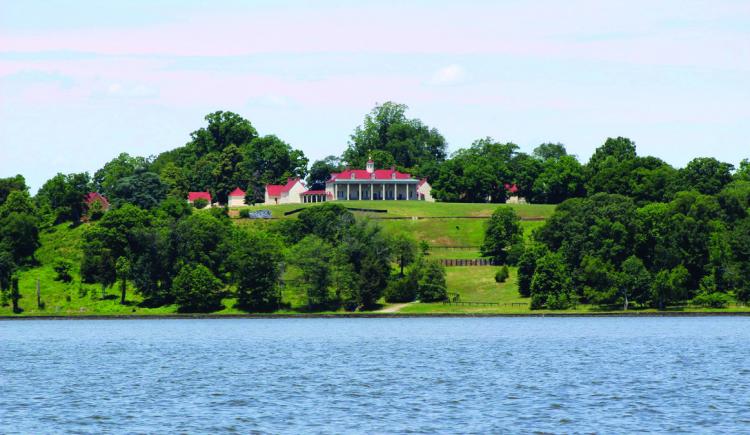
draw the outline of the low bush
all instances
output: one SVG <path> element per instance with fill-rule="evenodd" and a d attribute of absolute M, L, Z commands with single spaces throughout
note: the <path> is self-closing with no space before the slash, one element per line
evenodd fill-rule
<path fill-rule="evenodd" d="M 498 283 L 503 283 L 508 279 L 509 275 L 509 270 L 507 266 L 508 265 L 504 265 L 496 272 L 495 277 L 495 281 Z"/>

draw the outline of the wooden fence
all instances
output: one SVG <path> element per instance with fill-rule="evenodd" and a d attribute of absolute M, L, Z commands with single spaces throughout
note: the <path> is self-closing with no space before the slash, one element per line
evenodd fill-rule
<path fill-rule="evenodd" d="M 452 266 L 489 266 L 497 264 L 493 259 L 483 258 L 478 259 L 440 259 L 442 265 L 447 267 Z"/>

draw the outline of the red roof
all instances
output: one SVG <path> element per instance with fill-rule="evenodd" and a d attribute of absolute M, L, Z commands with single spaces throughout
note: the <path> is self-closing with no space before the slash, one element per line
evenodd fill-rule
<path fill-rule="evenodd" d="M 266 189 L 269 196 L 281 196 L 282 193 L 287 192 L 301 179 L 297 178 L 288 178 L 286 185 L 266 185 Z"/>
<path fill-rule="evenodd" d="M 337 179 L 346 180 L 352 179 L 352 173 L 355 180 L 365 180 L 372 179 L 371 173 L 365 170 L 357 169 L 355 170 L 346 170 L 340 173 L 331 174 L 330 182 L 337 180 Z M 393 174 L 395 174 L 395 179 L 403 180 L 404 179 L 412 179 L 411 175 L 407 173 L 402 173 L 393 169 L 381 169 L 374 171 L 374 179 L 379 180 L 388 180 L 393 179 Z"/>
<path fill-rule="evenodd" d="M 511 185 L 507 183 L 503 185 L 507 191 L 514 194 L 518 192 L 519 190 L 516 184 Z"/>
<path fill-rule="evenodd" d="M 109 207 L 109 203 L 106 197 L 97 192 L 90 192 L 85 196 L 84 201 L 88 206 L 97 201 L 99 201 L 104 209 L 106 209 Z"/>
<path fill-rule="evenodd" d="M 208 201 L 210 204 L 211 200 L 211 196 L 209 192 L 189 192 L 188 195 L 188 201 L 192 202 L 198 199 L 204 199 Z"/>
<path fill-rule="evenodd" d="M 301 193 L 301 195 L 323 195 L 327 194 L 328 196 L 332 196 L 332 194 L 328 193 L 324 190 L 308 190 L 306 191 Z"/>
<path fill-rule="evenodd" d="M 230 197 L 243 197 L 243 199 L 246 195 L 246 194 L 243 190 L 238 187 L 227 196 Z"/>

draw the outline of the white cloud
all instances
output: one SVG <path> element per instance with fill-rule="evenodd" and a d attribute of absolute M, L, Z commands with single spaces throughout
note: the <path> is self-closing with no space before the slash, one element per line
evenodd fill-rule
<path fill-rule="evenodd" d="M 435 85 L 443 85 L 456 84 L 462 82 L 466 76 L 465 70 L 459 65 L 455 64 L 451 64 L 436 71 L 433 75 L 429 83 Z"/>

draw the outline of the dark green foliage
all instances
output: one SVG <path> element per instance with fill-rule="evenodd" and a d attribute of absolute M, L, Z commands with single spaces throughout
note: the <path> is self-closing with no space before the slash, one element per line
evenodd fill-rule
<path fill-rule="evenodd" d="M 116 261 L 115 266 L 116 276 L 120 281 L 121 299 L 120 303 L 125 304 L 126 299 L 127 285 L 127 281 L 130 277 L 132 269 L 131 263 L 129 259 L 125 257 L 119 257 Z"/>
<path fill-rule="evenodd" d="M 331 203 L 327 203 L 317 206 L 309 207 L 300 212 L 298 217 L 301 227 L 301 234 L 314 234 L 329 242 L 333 243 L 340 239 L 342 235 L 350 229 L 355 222 L 354 215 L 342 205 Z"/>
<path fill-rule="evenodd" d="M 109 200 L 114 206 L 118 207 L 126 203 L 134 205 L 144 209 L 151 209 L 157 206 L 160 202 L 166 198 L 168 187 L 162 183 L 159 177 L 156 173 L 141 170 L 137 170 L 136 172 L 129 176 L 117 180 L 112 187 Z"/>
<path fill-rule="evenodd" d="M 181 312 L 207 312 L 216 310 L 221 308 L 222 285 L 221 281 L 214 276 L 209 269 L 202 265 L 193 265 L 187 264 L 181 268 L 174 280 L 173 287 L 176 302 L 179 306 Z"/>
<path fill-rule="evenodd" d="M 546 246 L 540 243 L 532 242 L 526 246 L 524 251 L 519 260 L 518 265 L 518 278 L 519 294 L 523 297 L 529 297 L 531 294 L 531 284 L 536 268 L 537 261 L 548 252 Z"/>
<path fill-rule="evenodd" d="M 311 165 L 307 180 L 308 185 L 312 190 L 325 189 L 325 182 L 330 179 L 330 174 L 341 171 L 343 168 L 339 158 L 335 156 L 327 156 L 325 159 L 316 161 Z"/>
<path fill-rule="evenodd" d="M 207 199 L 199 198 L 193 201 L 193 206 L 197 209 L 203 209 L 208 206 L 209 203 Z"/>
<path fill-rule="evenodd" d="M 237 300 L 238 306 L 244 309 L 256 311 L 272 311 L 278 309 L 280 305 L 280 295 L 278 287 L 282 269 L 282 254 L 279 242 L 274 238 L 265 233 L 259 232 L 248 232 L 236 230 L 231 241 L 231 249 L 227 261 L 227 268 L 230 272 L 232 281 L 237 286 Z"/>
<path fill-rule="evenodd" d="M 433 196 L 442 201 L 455 202 L 488 202 L 505 203 L 507 194 L 504 184 L 513 182 L 515 177 L 511 163 L 518 150 L 518 146 L 512 143 L 500 143 L 489 137 L 475 141 L 470 147 L 458 151 L 448 160 L 441 164 L 436 177 L 430 180 L 433 187 Z"/>
<path fill-rule="evenodd" d="M 395 259 L 400 268 L 400 276 L 404 277 L 404 268 L 410 264 L 416 259 L 417 253 L 417 244 L 415 239 L 409 233 L 398 233 L 393 238 L 391 242 L 392 244 L 392 251 Z"/>
<path fill-rule="evenodd" d="M 71 273 L 73 265 L 68 259 L 60 258 L 55 261 L 53 268 L 56 274 L 55 280 L 67 283 L 71 282 L 73 279 Z"/>
<path fill-rule="evenodd" d="M 654 277 L 651 290 L 652 294 L 652 300 L 655 307 L 661 310 L 665 309 L 670 304 L 684 300 L 687 295 L 689 276 L 687 269 L 684 266 L 680 265 L 672 269 L 659 271 Z"/>
<path fill-rule="evenodd" d="M 150 162 L 146 159 L 142 157 L 133 157 L 126 153 L 122 153 L 108 162 L 99 170 L 95 172 L 92 180 L 93 186 L 93 190 L 98 192 L 107 197 L 113 197 L 115 194 L 115 187 L 121 180 L 133 175 L 138 171 L 144 171 L 148 169 Z"/>
<path fill-rule="evenodd" d="M 25 182 L 25 178 L 20 174 L 13 177 L 4 178 L 0 178 L 0 206 L 2 206 L 8 196 L 11 192 L 16 191 L 28 192 L 28 187 Z"/>
<path fill-rule="evenodd" d="M 12 278 L 16 270 L 16 265 L 13 259 L 13 255 L 4 245 L 0 245 L 0 289 L 2 300 L 3 298 L 2 305 L 5 306 L 9 297 L 10 289 L 11 291 Z"/>
<path fill-rule="evenodd" d="M 0 208 L 0 245 L 12 255 L 14 263 L 19 265 L 33 262 L 34 253 L 39 246 L 39 220 L 36 214 L 36 210 L 28 195 L 25 191 L 13 191 L 8 196 L 5 202 Z"/>
<path fill-rule="evenodd" d="M 564 145 L 560 143 L 545 143 L 536 147 L 533 152 L 534 157 L 538 159 L 543 161 L 560 159 L 562 157 L 567 155 L 566 149 Z"/>
<path fill-rule="evenodd" d="M 687 166 L 680 171 L 683 190 L 696 190 L 701 193 L 708 195 L 713 195 L 718 193 L 728 184 L 732 181 L 732 175 L 733 165 L 727 163 L 721 162 L 714 158 L 696 158 L 689 162 Z"/>
<path fill-rule="evenodd" d="M 487 223 L 484 241 L 481 247 L 481 254 L 486 257 L 491 257 L 500 264 L 505 263 L 508 255 L 508 251 L 510 247 L 522 242 L 523 232 L 520 224 L 520 220 L 514 209 L 507 207 L 498 207 L 493 213 Z"/>
<path fill-rule="evenodd" d="M 250 210 L 248 209 L 241 209 L 238 214 L 240 218 L 245 218 L 245 219 L 249 218 L 250 214 Z"/>
<path fill-rule="evenodd" d="M 699 294 L 691 300 L 691 304 L 698 306 L 709 308 L 725 308 L 731 301 L 731 297 L 725 293 L 717 292 L 711 293 L 701 293 Z"/>
<path fill-rule="evenodd" d="M 526 196 L 534 203 L 545 203 L 556 204 L 571 198 L 585 196 L 585 191 L 584 184 L 585 176 L 584 169 L 574 156 L 569 156 L 565 155 L 558 158 L 545 160 L 531 186 L 531 194 Z"/>
<path fill-rule="evenodd" d="M 405 168 L 412 168 L 432 162 L 439 162 L 445 159 L 447 146 L 446 141 L 436 129 L 425 126 L 419 119 L 409 119 L 405 115 L 408 106 L 389 102 L 377 106 L 366 116 L 362 125 L 357 127 L 351 137 L 348 147 L 343 154 L 343 158 L 350 166 L 363 168 L 371 155 L 381 167 L 390 163 L 383 156 L 388 155 L 396 165 Z M 375 155 L 379 151 L 384 153 Z"/>
<path fill-rule="evenodd" d="M 307 296 L 309 308 L 318 309 L 331 307 L 332 297 L 330 290 L 333 278 L 333 272 L 331 262 L 334 254 L 333 247 L 318 236 L 310 235 L 301 240 L 292 250 L 290 254 L 290 262 L 298 266 L 302 271 L 302 280 Z"/>
<path fill-rule="evenodd" d="M 415 301 L 417 297 L 418 282 L 411 273 L 402 277 L 400 276 L 390 280 L 384 292 L 385 301 L 391 303 L 402 303 Z"/>
<path fill-rule="evenodd" d="M 734 173 L 734 178 L 739 181 L 746 181 L 750 182 L 750 159 L 743 159 L 740 163 L 738 170 Z"/>
<path fill-rule="evenodd" d="M 430 246 L 427 241 L 423 240 L 419 240 L 419 251 L 422 256 L 429 256 Z"/>
<path fill-rule="evenodd" d="M 68 221 L 77 224 L 80 220 L 85 210 L 84 199 L 87 194 L 91 192 L 90 178 L 88 173 L 83 173 L 71 174 L 65 175 L 60 173 L 43 184 L 36 196 L 36 200 L 39 207 L 42 212 L 49 217 L 53 224 Z"/>
<path fill-rule="evenodd" d="M 228 193 L 238 186 L 246 190 L 248 203 L 263 202 L 263 192 L 265 184 L 285 182 L 288 177 L 302 177 L 306 174 L 307 160 L 303 153 L 273 135 L 259 137 L 257 132 L 249 121 L 234 113 L 220 111 L 205 116 L 208 126 L 191 133 L 191 140 L 185 146 L 159 155 L 148 169 L 159 174 L 166 185 L 170 195 L 184 198 L 187 191 L 202 191 L 207 190 L 213 193 L 219 203 L 226 203 Z"/>
<path fill-rule="evenodd" d="M 425 261 L 422 267 L 421 276 L 418 283 L 417 299 L 423 302 L 437 302 L 447 300 L 447 293 L 446 274 L 444 266 L 437 260 Z"/>
<path fill-rule="evenodd" d="M 562 256 L 557 253 L 548 253 L 537 260 L 536 268 L 531 285 L 531 309 L 564 309 L 574 307 L 576 303 L 576 298 L 574 294 L 570 277 L 570 273 L 567 269 Z"/>
<path fill-rule="evenodd" d="M 346 231 L 341 234 L 335 261 L 337 265 L 337 286 L 340 297 L 345 309 L 350 310 L 372 309 L 382 295 L 387 285 L 391 270 L 390 259 L 392 255 L 389 241 L 382 232 L 381 227 L 369 222 L 357 222 Z"/>
<path fill-rule="evenodd" d="M 496 272 L 495 277 L 495 281 L 498 283 L 504 283 L 509 277 L 509 270 L 507 265 L 504 265 Z"/>

